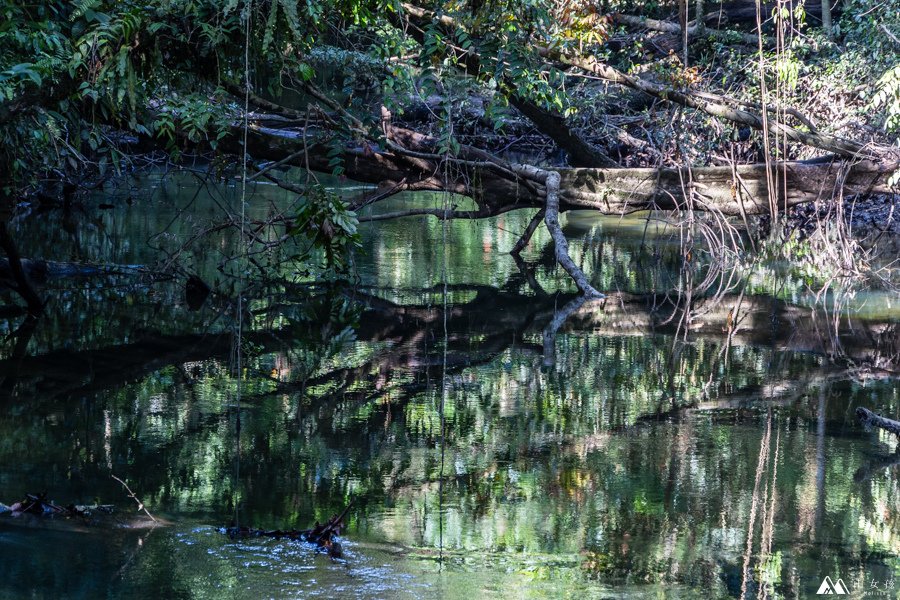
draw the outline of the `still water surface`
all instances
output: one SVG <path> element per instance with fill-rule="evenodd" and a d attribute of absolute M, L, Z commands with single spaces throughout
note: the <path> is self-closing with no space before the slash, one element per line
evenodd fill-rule
<path fill-rule="evenodd" d="M 574 312 L 554 336 L 546 332 L 551 319 L 573 298 L 567 279 L 554 268 L 548 237 L 539 231 L 519 263 L 506 254 L 532 215 L 512 213 L 489 221 L 442 224 L 422 217 L 362 226 L 356 286 L 284 286 L 247 298 L 240 402 L 234 360 L 232 302 L 215 294 L 199 312 L 186 309 L 182 282 L 151 282 L 132 275 L 48 280 L 48 311 L 23 344 L 4 346 L 0 408 L 0 500 L 9 504 L 28 491 L 46 491 L 59 503 L 111 502 L 129 516 L 135 507 L 109 474 L 123 476 L 152 512 L 172 525 L 127 529 L 0 517 L 0 598 L 482 598 L 642 598 L 813 597 L 824 576 L 841 579 L 860 597 L 896 597 L 887 584 L 900 574 L 900 493 L 894 440 L 856 424 L 853 410 L 861 405 L 896 418 L 900 413 L 900 301 L 886 293 L 835 293 L 817 307 L 802 275 L 758 267 L 715 277 L 716 284 L 691 299 L 688 316 L 670 301 L 706 273 L 684 274 L 677 231 L 641 216 L 619 219 L 572 213 L 565 224 L 573 255 L 610 299 Z M 125 265 L 154 265 L 235 200 L 234 188 L 199 188 L 192 176 L 150 175 L 87 201 L 86 211 L 23 214 L 15 223 L 26 257 Z M 217 529 L 234 521 L 265 528 L 305 528 L 338 512 L 352 499 L 343 560 L 335 561 L 298 542 L 266 539 L 230 540 Z M 227 240 L 178 257 L 178 264 L 224 290 L 229 288 Z M 259 219 L 291 201 L 273 186 L 259 186 L 251 194 L 248 214 Z M 23 319 L 13 316 L 3 326 L 12 333 Z M 295 266 L 285 260 L 272 267 L 290 274 Z M 446 277 L 442 275 L 444 236 L 448 247 Z"/>

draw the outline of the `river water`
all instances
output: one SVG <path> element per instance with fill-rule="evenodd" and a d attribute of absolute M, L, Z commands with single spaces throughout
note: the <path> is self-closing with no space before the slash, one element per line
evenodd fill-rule
<path fill-rule="evenodd" d="M 518 263 L 507 252 L 532 215 L 512 213 L 490 220 L 447 224 L 423 216 L 363 225 L 354 263 L 355 284 L 255 286 L 233 280 L 228 237 L 178 254 L 176 263 L 220 291 L 195 312 L 184 305 L 184 279 L 157 282 L 132 274 L 50 278 L 40 291 L 48 299 L 47 314 L 31 326 L 14 314 L 1 323 L 7 336 L 0 365 L 0 501 L 10 504 L 28 492 L 45 492 L 58 503 L 113 503 L 130 527 L 0 515 L 0 598 L 649 598 L 812 598 L 826 576 L 841 581 L 858 597 L 896 597 L 893 578 L 900 573 L 900 516 L 896 440 L 858 425 L 853 412 L 861 405 L 893 418 L 900 416 L 900 300 L 888 293 L 833 287 L 815 299 L 819 286 L 806 274 L 784 265 L 746 265 L 711 275 L 700 251 L 684 271 L 679 232 L 644 214 L 616 219 L 574 212 L 563 219 L 572 254 L 609 299 L 576 309 L 555 333 L 547 325 L 573 298 L 571 285 L 554 266 L 549 236 L 539 231 Z M 23 212 L 13 223 L 24 257 L 121 265 L 157 265 L 198 230 L 238 203 L 235 186 L 205 187 L 192 174 L 142 175 L 85 200 L 85 209 Z M 351 504 L 342 560 L 333 560 L 303 543 L 263 538 L 232 540 L 219 529 L 234 522 L 265 528 L 306 528 Z M 249 194 L 247 215 L 258 220 L 291 202 L 274 186 L 256 185 Z M 112 474 L 122 477 L 164 526 L 149 528 Z M 244 289 L 239 390 L 232 290 Z M 271 273 L 295 274 L 298 265 L 284 255 L 263 266 Z M 435 206 L 448 199 L 425 195 L 393 200 L 380 211 L 396 209 L 403 201 Z M 336 191 L 351 196 L 360 189 L 334 181 Z"/>

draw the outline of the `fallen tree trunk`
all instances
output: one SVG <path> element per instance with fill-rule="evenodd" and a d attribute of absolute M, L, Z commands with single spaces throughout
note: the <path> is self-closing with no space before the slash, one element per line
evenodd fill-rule
<path fill-rule="evenodd" d="M 650 209 L 677 210 L 685 208 L 689 199 L 694 201 L 693 210 L 715 210 L 727 215 L 751 215 L 768 214 L 770 191 L 766 164 L 759 163 L 749 165 L 702 167 L 697 168 L 571 169 L 560 170 L 563 206 L 567 208 L 583 207 L 595 209 L 605 213 L 618 214 Z M 773 163 L 770 170 L 780 174 L 782 183 L 773 193 L 779 206 L 786 207 L 847 195 L 891 192 L 887 177 L 898 168 L 898 162 L 882 163 L 871 161 L 849 162 L 794 161 Z"/>
<path fill-rule="evenodd" d="M 668 21 L 652 19 L 637 15 L 617 14 L 612 18 L 615 22 L 636 27 L 645 28 L 651 30 L 669 33 L 682 34 L 682 28 L 679 24 Z M 687 37 L 693 38 L 699 35 L 705 35 L 727 41 L 737 39 L 746 44 L 756 44 L 758 40 L 757 35 L 740 32 L 710 28 L 705 27 L 705 23 L 695 23 L 687 27 Z"/>
<path fill-rule="evenodd" d="M 560 174 L 559 208 L 561 212 L 576 209 L 592 209 L 607 214 L 623 214 L 644 210 L 678 210 L 686 207 L 689 199 L 694 201 L 694 210 L 715 210 L 727 215 L 768 215 L 770 194 L 766 164 L 751 165 L 669 168 L 552 169 Z M 479 206 L 479 210 L 450 214 L 455 218 L 485 218 L 518 208 L 544 208 L 544 190 L 539 188 L 537 193 L 520 182 L 501 176 L 490 166 L 460 164 L 457 177 L 447 180 L 436 162 L 428 159 L 408 160 L 390 149 L 371 151 L 360 148 L 346 148 L 343 155 L 344 172 L 350 179 L 397 191 L 446 191 L 472 197 Z M 771 169 L 778 172 L 786 185 L 779 185 L 773 195 L 783 208 L 830 198 L 838 194 L 848 195 L 891 192 L 887 179 L 900 165 L 898 161 L 863 161 L 852 163 L 835 159 L 831 161 L 794 161 L 772 163 Z M 303 133 L 293 130 L 257 128 L 250 131 L 249 142 L 250 153 L 259 159 L 280 160 L 299 153 L 286 164 L 327 172 L 332 170 L 327 145 L 304 141 Z M 426 135 L 393 126 L 392 137 L 409 150 L 427 152 L 432 150 Z M 416 213 L 397 211 L 394 217 L 433 213 L 420 211 Z"/>

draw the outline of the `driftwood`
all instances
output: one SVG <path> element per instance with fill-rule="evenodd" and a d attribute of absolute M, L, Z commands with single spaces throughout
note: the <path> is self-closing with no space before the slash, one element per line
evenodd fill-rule
<path fill-rule="evenodd" d="M 232 538 L 261 537 L 269 537 L 279 539 L 285 538 L 295 541 L 303 541 L 317 546 L 323 549 L 333 558 L 342 558 L 342 547 L 338 538 L 345 524 L 344 520 L 352 505 L 352 500 L 339 515 L 334 515 L 325 524 L 321 524 L 317 521 L 312 528 L 304 530 L 293 529 L 289 530 L 270 530 L 260 529 L 244 526 L 234 526 L 225 528 L 224 532 Z"/>
<path fill-rule="evenodd" d="M 856 408 L 856 414 L 861 423 L 867 427 L 874 427 L 882 429 L 899 437 L 900 439 L 900 422 L 883 417 L 863 407 Z"/>
<path fill-rule="evenodd" d="M 0 503 L 0 513 L 8 512 L 15 516 L 25 514 L 39 516 L 54 516 L 70 518 L 76 517 L 85 518 L 92 517 L 95 513 L 112 514 L 114 510 L 114 505 L 81 505 L 71 504 L 64 506 L 59 505 L 47 499 L 47 492 L 37 494 L 27 493 L 23 499 L 7 507 Z"/>
<path fill-rule="evenodd" d="M 142 265 L 92 264 L 50 261 L 39 259 L 19 258 L 19 262 L 23 275 L 36 284 L 45 284 L 49 279 L 75 277 L 84 277 L 104 275 L 159 275 Z M 17 267 L 8 259 L 0 258 L 0 280 L 17 280 L 16 272 Z"/>

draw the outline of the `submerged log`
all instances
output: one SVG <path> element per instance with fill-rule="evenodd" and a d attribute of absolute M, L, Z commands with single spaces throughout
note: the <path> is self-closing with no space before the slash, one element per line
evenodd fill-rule
<path fill-rule="evenodd" d="M 96 513 L 113 514 L 115 506 L 111 505 L 81 505 L 71 504 L 63 506 L 57 504 L 47 498 L 47 492 L 37 494 L 26 493 L 23 499 L 8 506 L 0 504 L 0 514 L 9 513 L 15 516 L 26 514 L 38 516 L 57 516 L 70 518 L 74 517 L 89 518 Z"/>
<path fill-rule="evenodd" d="M 45 284 L 49 279 L 75 277 L 85 277 L 105 275 L 143 275 L 150 274 L 157 275 L 142 265 L 92 264 L 50 261 L 39 259 L 20 258 L 19 262 L 23 273 L 30 281 L 36 284 Z M 7 258 L 0 258 L 0 280 L 14 280 L 15 276 L 14 267 Z"/>
<path fill-rule="evenodd" d="M 58 504 L 48 498 L 46 492 L 37 494 L 31 493 L 27 494 L 19 501 L 8 506 L 0 502 L 0 519 L 4 525 L 39 530 L 50 530 L 70 532 L 86 532 L 106 529 L 127 530 L 141 530 L 171 524 L 169 521 L 145 518 L 140 516 L 128 516 L 118 511 L 115 505 L 107 504 L 78 504 L 72 503 L 65 505 Z"/>
<path fill-rule="evenodd" d="M 278 539 L 285 538 L 295 541 L 302 541 L 316 545 L 324 550 L 333 558 L 342 558 L 342 546 L 337 538 L 340 534 L 345 524 L 344 520 L 352 505 L 352 500 L 339 515 L 334 515 L 325 524 L 321 524 L 317 521 L 312 528 L 304 530 L 293 529 L 289 530 L 270 530 L 260 529 L 244 526 L 233 526 L 225 528 L 224 532 L 232 538 L 259 537 L 269 537 Z"/>

